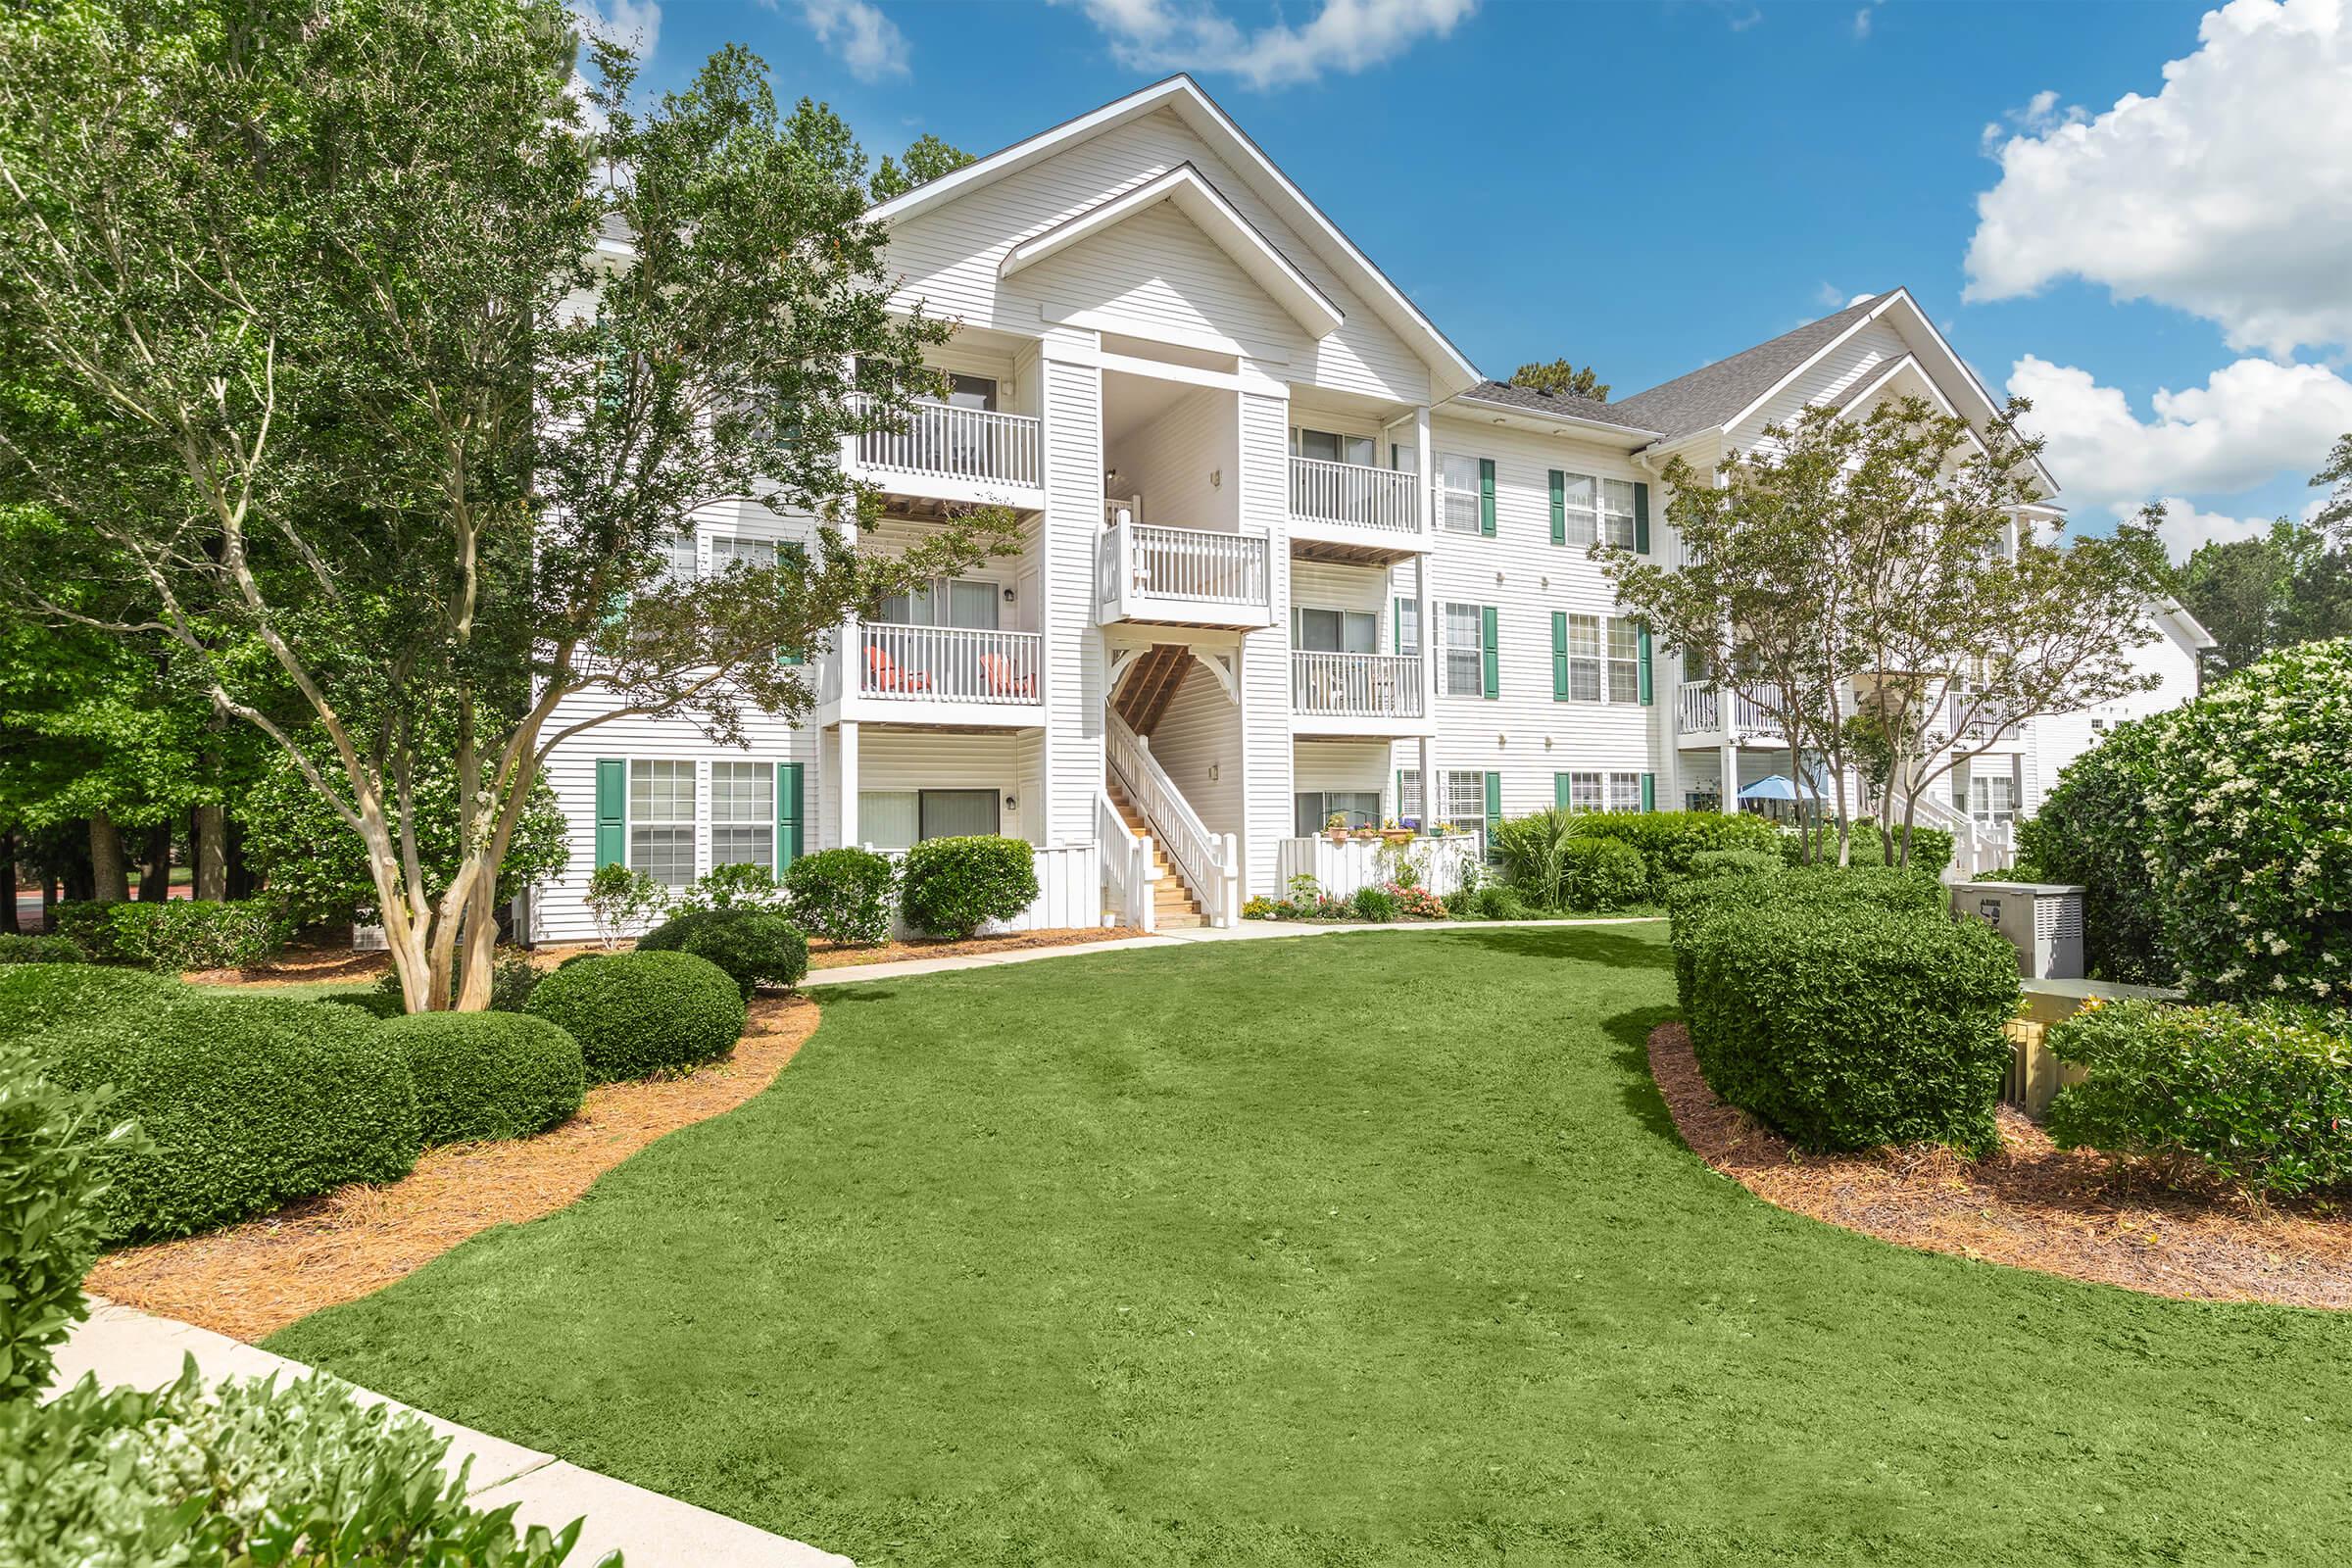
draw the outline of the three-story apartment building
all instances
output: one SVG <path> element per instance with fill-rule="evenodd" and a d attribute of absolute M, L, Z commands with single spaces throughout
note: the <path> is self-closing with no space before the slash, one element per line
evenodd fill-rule
<path fill-rule="evenodd" d="M 733 860 L 781 867 L 800 853 L 846 843 L 900 850 L 929 836 L 1002 831 L 1036 845 L 1043 891 L 1030 924 L 1222 922 L 1301 872 L 1345 885 L 1370 862 L 1319 835 L 1327 819 L 1451 824 L 1474 847 L 1490 821 L 1537 808 L 1736 808 L 1740 789 L 1792 762 L 1740 701 L 1673 659 L 1622 612 L 1589 549 L 1596 539 L 1672 559 L 1660 470 L 1678 453 L 1700 470 L 1804 406 L 1917 394 L 1984 420 L 1995 405 L 1906 292 L 1890 291 L 1647 392 L 1608 405 L 1488 381 L 1195 83 L 1179 75 L 881 204 L 902 300 L 961 323 L 936 360 L 949 391 L 902 429 L 854 440 L 844 464 L 886 497 L 879 545 L 915 538 L 962 505 L 1001 504 L 1020 518 L 1019 552 L 878 606 L 810 657 L 818 706 L 807 724 L 756 723 L 742 749 L 712 748 L 685 721 L 649 719 L 602 725 L 552 758 L 550 777 L 573 827 L 571 872 L 534 896 L 532 934 L 559 941 L 590 934 L 581 895 L 589 870 L 620 859 L 674 887 Z M 772 555 L 807 533 L 807 520 L 745 504 L 710 513 L 675 548 L 680 572 Z M 2045 775 L 2029 726 L 1959 777 L 1952 822 L 2031 808 Z M 2198 629 L 2176 614 L 2155 654 L 2174 702 L 2192 686 Z"/>

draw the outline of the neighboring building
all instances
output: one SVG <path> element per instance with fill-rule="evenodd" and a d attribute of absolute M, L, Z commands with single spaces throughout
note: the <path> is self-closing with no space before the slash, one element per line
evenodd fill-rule
<path fill-rule="evenodd" d="M 878 543 L 915 538 L 958 504 L 1004 504 L 1021 518 L 1020 552 L 875 610 L 815 658 L 818 709 L 803 728 L 754 718 L 743 749 L 711 747 L 686 720 L 639 719 L 600 726 L 556 753 L 548 772 L 573 826 L 571 874 L 537 891 L 533 935 L 560 941 L 591 934 L 579 893 L 593 866 L 619 858 L 674 887 L 732 859 L 775 865 L 814 848 L 1001 830 L 1040 847 L 1040 924 L 1220 921 L 1301 871 L 1344 885 L 1369 873 L 1370 853 L 1318 838 L 1324 820 L 1450 822 L 1474 845 L 1490 820 L 1555 804 L 1581 809 L 1726 806 L 1739 787 L 1791 769 L 1788 751 L 1623 616 L 1588 546 L 1602 537 L 1672 562 L 1658 470 L 1678 453 L 1701 469 L 1804 406 L 1916 394 L 1985 420 L 1996 406 L 1905 291 L 1887 293 L 1614 405 L 1538 394 L 1486 379 L 1190 79 L 1179 75 L 880 205 L 903 299 L 962 322 L 936 360 L 952 389 L 905 431 L 854 441 L 845 461 L 887 498 Z M 808 524 L 748 505 L 711 512 L 678 551 L 681 571 L 770 554 Z M 1987 817 L 2043 787 L 2031 727 L 1960 785 Z M 2158 652 L 2193 675 L 2192 621 Z M 1971 816 L 1936 803 L 1965 835 Z"/>

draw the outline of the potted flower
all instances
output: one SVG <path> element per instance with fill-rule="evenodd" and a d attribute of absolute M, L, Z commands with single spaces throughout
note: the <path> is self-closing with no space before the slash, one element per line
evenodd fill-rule
<path fill-rule="evenodd" d="M 1376 825 L 1368 821 L 1352 830 L 1352 837 L 1366 841 L 1377 839 L 1381 833 L 1381 829 Z"/>
<path fill-rule="evenodd" d="M 1401 845 L 1410 843 L 1414 835 L 1412 831 L 1400 825 L 1397 819 L 1391 817 L 1385 821 L 1381 830 L 1381 836 L 1385 842 L 1391 845 Z"/>
<path fill-rule="evenodd" d="M 1348 837 L 1348 829 L 1346 814 L 1336 810 L 1328 814 L 1324 825 L 1327 838 L 1334 844 L 1345 843 Z"/>
<path fill-rule="evenodd" d="M 1452 823 L 1441 821 L 1435 824 L 1432 830 L 1433 837 L 1446 838 L 1452 836 L 1456 830 Z"/>

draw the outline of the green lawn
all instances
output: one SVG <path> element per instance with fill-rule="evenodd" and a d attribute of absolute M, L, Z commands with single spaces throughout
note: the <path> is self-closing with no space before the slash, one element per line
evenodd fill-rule
<path fill-rule="evenodd" d="M 872 1563 L 2191 1562 L 2329 1560 L 2352 1528 L 2352 1318 L 2177 1303 L 1901 1250 L 1777 1211 L 1705 1169 L 1680 1143 L 1645 1072 L 1642 1041 L 1672 1004 L 1661 927 L 1355 935 L 1085 956 L 824 992 L 821 1030 L 765 1096 L 635 1157 L 562 1215 L 486 1235 L 378 1297 L 298 1323 L 270 1344 L 427 1408 Z"/>

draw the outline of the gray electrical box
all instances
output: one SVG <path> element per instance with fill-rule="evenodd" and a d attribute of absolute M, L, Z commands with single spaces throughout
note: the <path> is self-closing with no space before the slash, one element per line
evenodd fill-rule
<path fill-rule="evenodd" d="M 2021 975 L 2032 979 L 2072 979 L 2084 974 L 2083 920 L 2083 888 L 2080 885 L 1992 882 L 1961 882 L 1950 887 L 1954 917 L 1984 920 L 2003 936 L 2017 949 Z"/>

